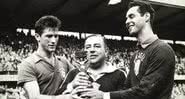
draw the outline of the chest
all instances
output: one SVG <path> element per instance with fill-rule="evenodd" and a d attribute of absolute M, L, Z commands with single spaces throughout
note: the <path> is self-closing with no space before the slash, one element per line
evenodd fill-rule
<path fill-rule="evenodd" d="M 107 74 L 109 75 L 106 75 L 106 74 L 104 75 L 96 81 L 100 86 L 99 89 L 105 92 L 112 91 L 116 91 L 117 90 L 119 85 L 120 85 L 119 81 L 120 82 L 119 80 L 121 80 L 115 77 L 115 76 Z"/>
<path fill-rule="evenodd" d="M 140 51 L 136 52 L 134 56 L 133 57 L 132 61 L 131 62 L 131 70 L 134 74 L 136 76 L 140 79 L 145 73 L 148 67 L 149 67 L 150 62 L 152 55 L 151 57 L 151 52 L 147 50 L 143 50 L 145 51 Z"/>
<path fill-rule="evenodd" d="M 55 77 L 56 76 L 60 76 L 63 80 L 66 75 L 66 72 L 64 68 L 63 68 L 61 63 L 57 62 L 56 64 L 50 64 L 46 62 L 42 61 L 41 61 L 35 65 L 36 75 L 38 79 L 36 80 L 40 81 L 44 81 L 42 80 L 47 81 L 51 80 L 50 79 Z"/>

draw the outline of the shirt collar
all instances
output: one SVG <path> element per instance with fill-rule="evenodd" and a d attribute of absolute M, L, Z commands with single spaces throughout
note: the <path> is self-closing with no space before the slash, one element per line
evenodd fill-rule
<path fill-rule="evenodd" d="M 156 35 L 154 35 L 149 38 L 143 41 L 144 42 L 138 41 L 137 45 L 139 46 L 139 45 L 144 49 L 151 44 L 156 40 L 158 39 L 158 36 Z"/>
<path fill-rule="evenodd" d="M 115 71 L 116 70 L 118 69 L 116 67 L 111 65 L 110 63 L 106 63 L 106 66 L 97 74 L 95 74 L 94 70 L 90 69 L 87 70 L 87 71 L 89 75 L 93 80 L 94 81 L 96 81 L 100 78 L 107 73 L 111 73 Z"/>
<path fill-rule="evenodd" d="M 36 63 L 43 59 L 38 53 L 34 52 L 33 54 L 34 58 L 34 62 Z"/>
<path fill-rule="evenodd" d="M 100 74 L 111 73 L 115 71 L 116 70 L 118 69 L 110 63 L 107 62 L 106 65 L 106 67 L 102 69 L 99 73 Z M 93 73 L 93 70 L 89 69 L 86 71 L 89 73 Z"/>
<path fill-rule="evenodd" d="M 35 52 L 33 53 L 34 57 L 35 63 L 37 63 L 42 60 L 43 61 L 45 61 L 44 56 L 43 58 L 40 54 L 39 56 L 39 53 Z M 54 56 L 55 58 L 55 53 Z"/>

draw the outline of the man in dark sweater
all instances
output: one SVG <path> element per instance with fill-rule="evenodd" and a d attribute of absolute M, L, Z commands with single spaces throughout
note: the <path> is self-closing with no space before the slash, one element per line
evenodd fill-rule
<path fill-rule="evenodd" d="M 87 58 L 86 69 L 84 70 L 80 69 L 75 69 L 69 72 L 62 86 L 62 90 L 63 94 L 70 93 L 75 90 L 83 90 L 82 86 L 83 87 L 92 87 L 96 89 L 98 89 L 105 92 L 121 90 L 124 86 L 124 84 L 126 77 L 124 72 L 111 65 L 110 63 L 106 61 L 108 50 L 105 38 L 103 36 L 99 35 L 90 35 L 85 41 L 84 48 L 87 53 Z"/>
<path fill-rule="evenodd" d="M 98 91 L 92 91 L 97 95 L 92 95 L 92 92 L 90 88 L 88 89 L 82 90 L 87 92 L 82 94 L 82 96 L 86 96 L 91 97 L 94 99 L 170 99 L 174 79 L 175 59 L 175 55 L 173 50 L 170 46 L 159 39 L 153 32 L 152 28 L 152 24 L 154 16 L 154 11 L 150 4 L 149 4 L 145 2 L 138 2 L 134 1 L 136 2 L 131 2 L 129 6 L 129 9 L 126 15 L 126 26 L 128 29 L 130 35 L 137 37 L 138 41 L 138 49 L 133 56 L 131 60 L 130 69 L 126 82 L 126 89 L 119 91 L 106 92 Z"/>

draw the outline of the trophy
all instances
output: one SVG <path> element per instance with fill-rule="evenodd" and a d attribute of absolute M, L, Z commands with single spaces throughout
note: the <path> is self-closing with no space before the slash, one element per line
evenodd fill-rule
<path fill-rule="evenodd" d="M 84 51 L 76 51 L 75 54 L 75 62 L 79 65 L 76 66 L 78 70 L 83 72 L 87 73 L 87 69 L 89 68 L 89 64 L 87 58 L 87 54 L 86 53 L 88 52 Z"/>
<path fill-rule="evenodd" d="M 76 51 L 75 54 L 75 58 L 74 56 L 75 60 L 75 61 L 78 65 L 76 67 L 79 71 L 84 72 L 89 76 L 89 81 L 93 82 L 92 77 L 91 79 L 87 71 L 89 67 L 89 63 L 87 59 L 87 52 L 85 51 Z M 80 99 L 82 99 L 82 98 L 79 98 L 79 97 L 81 93 L 78 93 L 75 97 L 75 98 Z M 89 99 L 89 97 L 83 97 L 83 98 L 84 99 Z M 88 86 L 88 88 L 94 87 L 92 86 Z"/>
<path fill-rule="evenodd" d="M 87 52 L 85 51 L 78 51 L 76 52 L 75 53 L 75 59 L 76 63 L 80 64 L 77 66 L 77 69 L 82 72 L 85 72 L 89 77 L 89 81 L 91 81 L 93 85 L 94 86 L 98 88 L 100 86 L 96 84 L 98 83 L 95 83 L 93 79 L 92 79 L 87 71 L 90 66 L 89 61 L 87 59 Z"/>

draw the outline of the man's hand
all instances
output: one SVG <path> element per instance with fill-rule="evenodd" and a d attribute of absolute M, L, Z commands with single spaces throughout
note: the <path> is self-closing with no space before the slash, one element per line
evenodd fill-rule
<path fill-rule="evenodd" d="M 76 87 L 79 87 L 82 88 L 80 87 L 85 88 L 92 86 L 91 81 L 87 80 L 89 79 L 89 76 L 84 72 L 79 72 L 75 77 L 72 82 L 67 85 L 67 89 L 62 93 L 64 94 L 68 94 L 72 92 Z M 74 90 L 73 94 L 75 92 Z"/>
<path fill-rule="evenodd" d="M 91 99 L 103 99 L 103 94 L 105 93 L 95 88 L 78 88 L 78 86 L 75 90 L 77 91 L 75 92 L 81 93 L 80 97 L 82 98 L 87 97 Z"/>
<path fill-rule="evenodd" d="M 91 86 L 91 82 L 89 80 L 88 81 L 89 77 L 86 73 L 82 72 L 79 72 L 75 77 L 73 81 L 71 83 L 72 87 L 75 88 L 79 86 L 82 86 L 87 87 Z"/>

